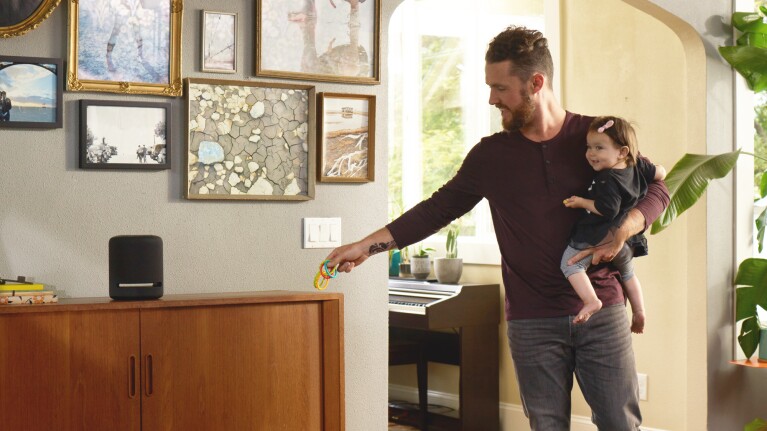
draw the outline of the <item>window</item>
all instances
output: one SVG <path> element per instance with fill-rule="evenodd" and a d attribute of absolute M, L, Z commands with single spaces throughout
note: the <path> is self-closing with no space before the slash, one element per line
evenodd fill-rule
<path fill-rule="evenodd" d="M 389 212 L 392 219 L 429 196 L 454 175 L 469 149 L 483 137 L 502 129 L 499 111 L 487 103 L 489 92 L 484 80 L 484 55 L 490 40 L 510 24 L 521 25 L 541 30 L 549 39 L 556 70 L 558 65 L 556 25 L 550 25 L 553 31 L 545 32 L 545 21 L 558 23 L 558 2 L 554 0 L 529 0 L 468 2 L 456 0 L 405 0 L 394 13 L 389 28 Z M 458 221 L 461 231 L 459 253 L 466 263 L 500 264 L 500 255 L 494 233 L 488 203 L 484 200 Z M 444 252 L 444 232 L 425 240 L 425 245 Z"/>

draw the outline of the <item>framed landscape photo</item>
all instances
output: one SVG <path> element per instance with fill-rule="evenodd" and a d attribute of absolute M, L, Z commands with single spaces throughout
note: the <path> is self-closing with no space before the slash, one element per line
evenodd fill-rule
<path fill-rule="evenodd" d="M 237 14 L 233 13 L 215 12 L 202 10 L 202 34 L 201 63 L 203 72 L 235 73 L 237 65 L 236 57 L 237 51 Z"/>
<path fill-rule="evenodd" d="M 315 88 L 309 85 L 187 78 L 187 99 L 186 198 L 216 200 L 308 200 L 314 198 L 315 174 L 314 152 L 315 140 Z"/>
<path fill-rule="evenodd" d="M 0 128 L 62 128 L 63 106 L 62 96 L 64 75 L 62 59 L 53 58 L 14 57 L 0 55 Z"/>
<path fill-rule="evenodd" d="M 334 0 L 326 1 L 304 0 L 257 0 L 256 76 L 367 84 L 380 84 L 380 0 Z"/>
<path fill-rule="evenodd" d="M 92 100 L 80 100 L 80 111 L 79 167 L 83 169 L 125 169 L 156 170 L 169 169 L 170 145 L 169 123 L 171 119 L 171 104 L 167 102 L 139 102 Z"/>
<path fill-rule="evenodd" d="M 50 16 L 53 11 L 59 4 L 61 0 L 0 0 L 0 38 L 5 38 L 22 35 L 33 29 L 37 28 L 42 22 Z"/>
<path fill-rule="evenodd" d="M 320 116 L 318 132 L 320 141 L 318 155 L 318 181 L 323 182 L 369 182 L 374 180 L 375 162 L 375 96 L 331 93 L 320 93 L 318 105 Z"/>
<path fill-rule="evenodd" d="M 183 11 L 183 0 L 69 0 L 68 68 L 67 89 L 71 91 L 91 91 L 136 94 L 149 94 L 167 96 L 181 96 L 183 87 L 181 76 L 181 27 Z"/>

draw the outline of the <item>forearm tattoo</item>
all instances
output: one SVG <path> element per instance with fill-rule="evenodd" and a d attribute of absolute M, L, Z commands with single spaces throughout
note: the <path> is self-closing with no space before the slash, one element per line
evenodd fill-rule
<path fill-rule="evenodd" d="M 389 242 L 385 242 L 375 243 L 370 246 L 369 251 L 369 256 L 382 252 L 397 248 L 396 241 L 391 241 Z"/>

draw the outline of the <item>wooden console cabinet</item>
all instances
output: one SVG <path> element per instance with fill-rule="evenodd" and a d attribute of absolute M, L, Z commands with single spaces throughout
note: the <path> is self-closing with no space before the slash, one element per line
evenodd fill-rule
<path fill-rule="evenodd" d="M 344 431 L 343 296 L 337 293 L 251 292 L 201 295 L 169 295 L 153 301 L 112 301 L 108 298 L 66 299 L 57 304 L 0 307 L 0 403 L 3 407 L 2 431 L 86 431 L 121 430 L 150 431 L 231 430 Z"/>

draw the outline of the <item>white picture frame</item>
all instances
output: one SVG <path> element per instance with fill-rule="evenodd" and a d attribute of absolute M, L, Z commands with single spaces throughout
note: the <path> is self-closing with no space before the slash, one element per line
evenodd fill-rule
<path fill-rule="evenodd" d="M 201 68 L 202 72 L 225 73 L 235 73 L 237 68 L 237 13 L 231 13 L 202 10 L 201 27 Z"/>

